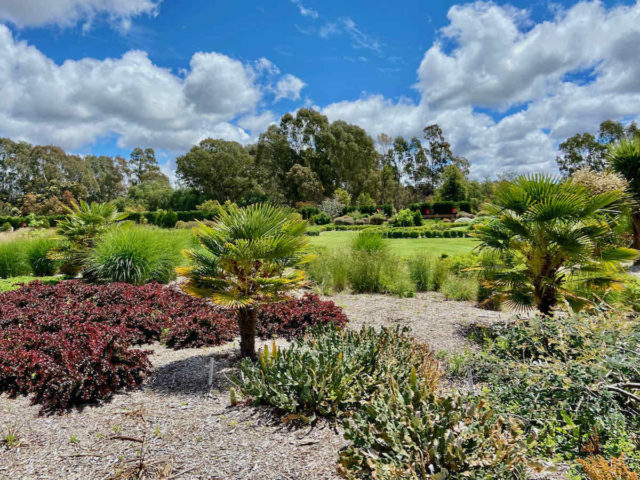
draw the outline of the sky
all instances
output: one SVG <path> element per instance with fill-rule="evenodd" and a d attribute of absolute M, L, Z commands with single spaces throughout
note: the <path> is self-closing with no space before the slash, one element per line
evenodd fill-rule
<path fill-rule="evenodd" d="M 37 144 L 56 144 L 71 152 L 127 156 L 134 147 L 153 147 L 165 172 L 172 173 L 176 158 L 207 136 L 250 143 L 283 114 L 304 107 L 315 108 L 330 118 L 358 124 L 374 137 L 379 134 L 419 136 L 426 125 L 440 124 L 455 153 L 471 160 L 473 178 L 484 178 L 512 172 L 556 172 L 557 144 L 577 132 L 596 131 L 602 120 L 640 121 L 640 1 L 555 1 L 467 2 L 415 0 L 384 1 L 380 0 L 272 0 L 265 2 L 235 0 L 0 0 L 0 135 Z"/>

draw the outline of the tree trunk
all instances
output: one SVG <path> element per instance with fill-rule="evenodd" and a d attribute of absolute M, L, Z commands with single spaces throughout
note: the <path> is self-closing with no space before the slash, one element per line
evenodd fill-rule
<path fill-rule="evenodd" d="M 632 248 L 636 249 L 640 249 L 640 212 L 634 212 L 631 216 L 632 227 L 633 237 Z"/>
<path fill-rule="evenodd" d="M 238 310 L 238 319 L 240 335 L 240 341 L 241 357 L 243 358 L 248 357 L 252 359 L 256 359 L 255 341 L 257 329 L 257 310 L 250 307 L 243 307 Z"/>

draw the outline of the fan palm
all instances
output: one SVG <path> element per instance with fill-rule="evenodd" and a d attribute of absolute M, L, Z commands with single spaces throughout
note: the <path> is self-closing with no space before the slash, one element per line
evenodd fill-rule
<path fill-rule="evenodd" d="M 577 293 L 594 286 L 605 287 L 615 284 L 615 276 L 621 269 L 620 262 L 638 257 L 636 250 L 612 246 L 606 239 L 618 220 L 620 207 L 625 195 L 621 190 L 594 195 L 578 184 L 543 175 L 518 177 L 514 182 L 500 185 L 492 202 L 484 205 L 483 210 L 494 219 L 486 225 L 477 225 L 473 234 L 481 243 L 479 248 L 497 252 L 504 258 L 509 258 L 510 267 L 497 265 L 485 270 L 489 285 L 495 289 L 496 295 L 512 306 L 522 308 L 535 308 L 549 316 L 560 301 L 565 301 L 576 311 L 592 302 Z"/>
<path fill-rule="evenodd" d="M 255 345 L 257 309 L 262 303 L 284 300 L 291 290 L 301 286 L 305 280 L 305 274 L 296 268 L 304 260 L 308 239 L 304 234 L 307 224 L 294 212 L 266 204 L 256 204 L 243 208 L 233 207 L 221 211 L 218 220 L 211 226 L 201 225 L 193 231 L 202 248 L 183 252 L 193 266 L 177 269 L 178 273 L 187 277 L 188 281 L 182 286 L 186 292 L 199 297 L 209 297 L 219 304 L 233 308 L 237 312 L 241 341 L 241 356 L 255 358 Z"/>
<path fill-rule="evenodd" d="M 640 136 L 635 136 L 623 139 L 609 147 L 608 158 L 611 165 L 614 170 L 626 178 L 629 183 L 629 189 L 634 197 L 635 203 L 632 213 L 633 239 L 633 248 L 640 249 Z"/>
<path fill-rule="evenodd" d="M 115 206 L 107 203 L 88 203 L 83 200 L 78 203 L 72 203 L 72 207 L 66 207 L 68 214 L 66 218 L 58 223 L 57 232 L 65 241 L 63 245 L 52 252 L 52 257 L 63 262 L 61 269 L 64 273 L 75 274 L 81 270 L 97 236 L 103 232 L 112 225 L 126 218 L 128 214 L 119 212 Z"/>

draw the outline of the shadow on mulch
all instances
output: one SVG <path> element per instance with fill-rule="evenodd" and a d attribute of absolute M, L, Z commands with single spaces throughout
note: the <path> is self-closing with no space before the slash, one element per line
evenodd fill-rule
<path fill-rule="evenodd" d="M 156 369 L 145 385 L 149 389 L 162 394 L 183 394 L 200 396 L 210 392 L 227 390 L 231 385 L 230 378 L 234 372 L 234 368 L 239 360 L 238 354 L 234 352 L 224 352 L 205 355 L 194 356 L 167 364 Z M 211 385 L 209 386 L 210 364 L 213 358 L 213 372 Z"/>

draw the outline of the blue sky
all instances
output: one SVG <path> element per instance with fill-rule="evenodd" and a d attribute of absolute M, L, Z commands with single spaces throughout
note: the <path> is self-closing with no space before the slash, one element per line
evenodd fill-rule
<path fill-rule="evenodd" d="M 417 135 L 426 124 L 439 122 L 457 151 L 471 159 L 474 176 L 493 175 L 500 171 L 553 171 L 557 142 L 578 131 L 596 128 L 603 119 L 635 120 L 640 112 L 640 4 L 636 2 L 534 2 L 366 1 L 273 0 L 267 4 L 247 1 L 63 0 L 57 2 L 0 0 L 0 92 L 0 127 L 0 135 L 40 143 L 53 143 L 78 153 L 128 154 L 135 145 L 155 147 L 169 171 L 175 157 L 206 136 L 222 137 L 248 143 L 282 114 L 306 105 L 319 109 L 333 120 L 340 118 L 363 126 L 370 134 Z"/>

